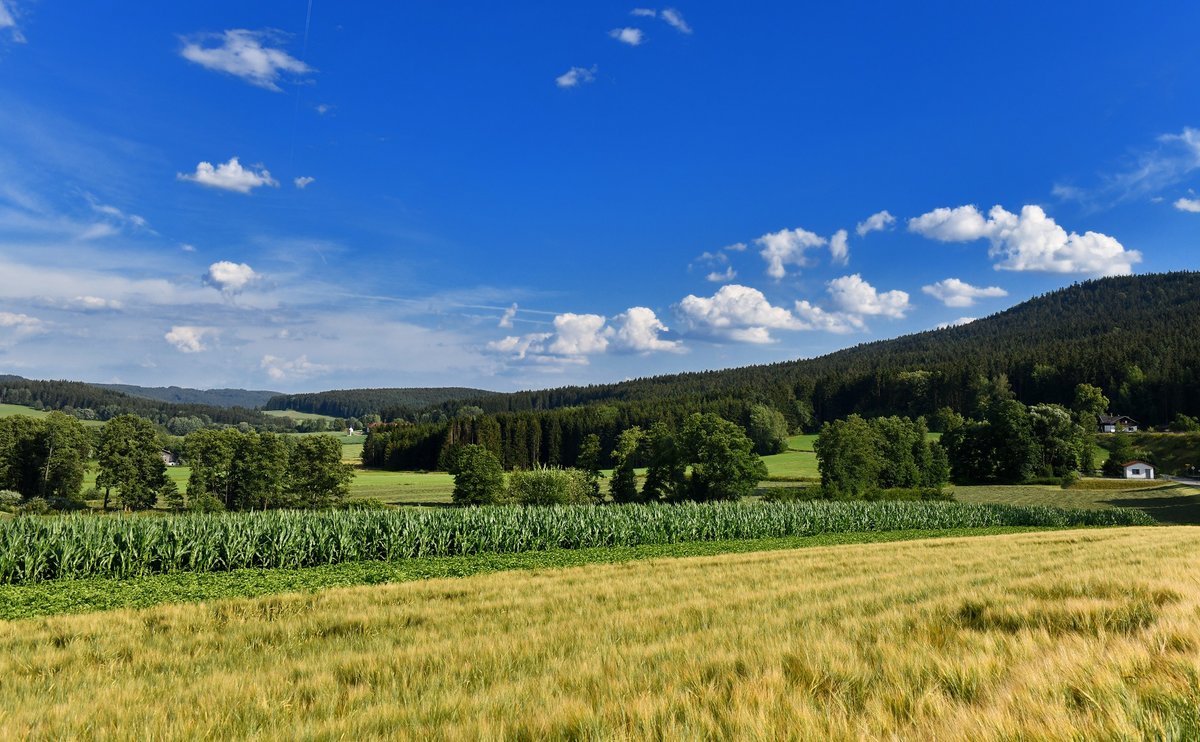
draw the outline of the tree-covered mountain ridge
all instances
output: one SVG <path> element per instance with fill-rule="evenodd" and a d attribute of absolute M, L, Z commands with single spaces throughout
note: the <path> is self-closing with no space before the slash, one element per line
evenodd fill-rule
<path fill-rule="evenodd" d="M 613 384 L 562 388 L 491 396 L 469 401 L 489 412 L 535 410 L 605 401 L 630 401 L 691 396 L 705 398 L 740 397 L 772 402 L 797 423 L 794 405 L 808 402 L 817 420 L 834 419 L 855 412 L 867 414 L 928 414 L 945 405 L 966 412 L 981 378 L 1005 375 L 1018 398 L 1027 402 L 1048 401 L 1069 402 L 1076 383 L 1089 383 L 1101 387 L 1119 410 L 1149 423 L 1167 422 L 1177 411 L 1195 415 L 1200 409 L 1200 387 L 1196 384 L 1200 359 L 1200 272 L 1179 272 L 1091 279 L 1048 293 L 971 323 L 862 344 L 815 358 L 730 369 L 645 378 Z"/>

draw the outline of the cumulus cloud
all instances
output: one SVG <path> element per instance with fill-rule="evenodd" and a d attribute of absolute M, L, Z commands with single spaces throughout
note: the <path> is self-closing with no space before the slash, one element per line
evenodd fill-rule
<path fill-rule="evenodd" d="M 857 234 L 861 237 L 865 236 L 871 232 L 877 231 L 881 231 L 891 228 L 895 223 L 897 219 L 886 210 L 884 210 L 871 215 L 865 220 L 857 224 L 856 229 Z"/>
<path fill-rule="evenodd" d="M 208 69 L 236 76 L 253 85 L 274 91 L 279 92 L 278 82 L 284 74 L 301 75 L 311 72 L 311 67 L 280 49 L 270 45 L 279 43 L 279 35 L 271 32 L 259 32 L 242 29 L 232 29 L 219 34 L 201 34 L 186 40 L 180 53 L 186 59 Z"/>
<path fill-rule="evenodd" d="M 833 263 L 843 265 L 848 264 L 849 260 L 848 231 L 843 228 L 834 233 L 830 239 L 829 247 Z"/>
<path fill-rule="evenodd" d="M 922 287 L 923 292 L 940 300 L 948 307 L 966 307 L 974 305 L 977 299 L 986 298 L 997 298 L 1007 296 L 1007 291 L 999 287 L 976 287 L 957 278 L 949 278 L 942 281 Z"/>
<path fill-rule="evenodd" d="M 310 362 L 305 354 L 291 360 L 270 355 L 264 355 L 260 362 L 260 368 L 265 371 L 270 379 L 277 381 L 300 378 L 326 373 L 330 370 L 329 366 Z"/>
<path fill-rule="evenodd" d="M 724 272 L 712 271 L 706 275 L 706 280 L 713 282 L 725 282 L 733 280 L 737 277 L 737 273 L 732 266 L 728 266 Z"/>
<path fill-rule="evenodd" d="M 622 43 L 633 46 L 637 46 L 642 44 L 644 39 L 644 34 L 640 29 L 629 27 L 624 27 L 611 30 L 608 35 Z"/>
<path fill-rule="evenodd" d="M 224 292 L 236 293 L 261 277 L 248 265 L 244 263 L 235 263 L 231 261 L 219 261 L 210 265 L 205 277 L 207 283 Z"/>
<path fill-rule="evenodd" d="M 197 353 L 205 351 L 207 347 L 204 343 L 206 337 L 216 334 L 217 328 L 193 326 L 174 326 L 164 336 L 165 340 L 182 353 Z"/>
<path fill-rule="evenodd" d="M 722 287 L 711 297 L 686 296 L 679 304 L 677 310 L 684 324 L 693 331 L 750 343 L 766 343 L 774 341 L 769 332 L 774 329 L 806 329 L 786 308 L 771 305 L 763 293 L 757 289 L 737 284 L 729 284 Z"/>
<path fill-rule="evenodd" d="M 1174 202 L 1174 208 L 1183 211 L 1194 213 L 1200 213 L 1200 198 L 1180 198 Z"/>
<path fill-rule="evenodd" d="M 555 332 L 553 341 L 548 347 L 548 352 L 563 356 L 579 356 L 605 352 L 609 341 L 604 331 L 606 320 L 603 315 L 565 313 L 556 316 L 553 323 Z"/>
<path fill-rule="evenodd" d="M 518 310 L 518 304 L 514 302 L 511 306 L 504 311 L 499 321 L 497 326 L 501 328 L 513 328 L 513 322 Z"/>
<path fill-rule="evenodd" d="M 293 182 L 296 188 L 302 190 L 315 181 L 315 178 L 310 176 L 300 176 L 293 179 Z"/>
<path fill-rule="evenodd" d="M 844 312 L 830 312 L 812 304 L 806 300 L 800 300 L 795 303 L 795 315 L 802 325 L 802 329 L 815 330 L 841 334 L 864 330 L 865 324 L 862 317 Z"/>
<path fill-rule="evenodd" d="M 878 315 L 901 319 L 911 307 L 909 303 L 909 295 L 903 291 L 896 290 L 880 293 L 858 273 L 832 280 L 828 284 L 828 291 L 834 304 L 846 313 L 857 315 Z"/>
<path fill-rule="evenodd" d="M 595 64 L 591 68 L 577 67 L 572 67 L 566 72 L 556 78 L 556 85 L 561 88 L 572 88 L 584 83 L 590 83 L 594 81 L 598 68 Z"/>
<path fill-rule="evenodd" d="M 611 330 L 611 337 L 616 347 L 636 352 L 644 352 L 662 351 L 677 352 L 682 350 L 682 342 L 662 339 L 659 334 L 670 331 L 661 321 L 651 309 L 644 307 L 632 307 L 614 318 Z"/>
<path fill-rule="evenodd" d="M 805 268 L 809 263 L 804 254 L 806 250 L 825 245 L 826 239 L 801 228 L 790 230 L 784 229 L 774 233 L 768 233 L 754 241 L 763 248 L 759 253 L 767 263 L 767 275 L 780 280 L 786 276 L 785 264 Z"/>
<path fill-rule="evenodd" d="M 993 266 L 998 270 L 1033 271 L 1098 275 L 1119 275 L 1131 273 L 1133 265 L 1142 260 L 1141 252 L 1127 249 L 1113 237 L 1096 232 L 1068 233 L 1037 205 L 1025 205 L 1018 216 L 999 206 L 993 206 L 986 219 L 972 204 L 951 209 L 940 208 L 910 220 L 909 230 L 932 239 L 949 242 L 963 242 L 986 238 L 992 243 L 988 255 L 998 261 Z"/>
<path fill-rule="evenodd" d="M 179 179 L 194 182 L 205 186 L 247 194 L 255 188 L 266 186 L 278 187 L 279 183 L 273 179 L 265 168 L 245 168 L 239 163 L 239 158 L 235 156 L 225 163 L 214 166 L 206 161 L 201 161 L 193 174 L 177 173 Z"/>
<path fill-rule="evenodd" d="M 968 324 L 974 322 L 978 318 L 970 317 L 961 317 L 957 319 L 949 322 L 937 324 L 937 329 L 947 329 L 952 327 L 956 327 Z"/>

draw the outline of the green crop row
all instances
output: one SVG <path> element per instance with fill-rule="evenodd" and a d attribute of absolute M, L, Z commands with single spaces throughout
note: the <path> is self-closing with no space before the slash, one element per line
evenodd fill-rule
<path fill-rule="evenodd" d="M 48 518 L 24 517 L 0 523 L 0 584 L 21 584 L 53 579 L 101 577 L 124 578 L 176 572 L 212 572 L 251 568 L 295 568 L 360 561 L 636 545 L 920 529 L 1151 525 L 1154 521 L 1139 511 L 1113 509 L 1096 511 L 998 505 L 887 501 L 883 502 L 826 502 L 526 507 L 509 506 L 434 510 L 376 511 L 283 511 L 205 515 L 179 515 L 160 518 L 71 516 Z"/>

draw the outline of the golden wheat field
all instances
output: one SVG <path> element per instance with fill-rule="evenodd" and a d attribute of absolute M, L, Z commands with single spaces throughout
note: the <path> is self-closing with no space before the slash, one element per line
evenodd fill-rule
<path fill-rule="evenodd" d="M 0 738 L 521 739 L 1195 739 L 1200 730 L 1200 529 L 1178 527 L 1059 532 L 819 548 L 526 572 L 0 623 Z"/>

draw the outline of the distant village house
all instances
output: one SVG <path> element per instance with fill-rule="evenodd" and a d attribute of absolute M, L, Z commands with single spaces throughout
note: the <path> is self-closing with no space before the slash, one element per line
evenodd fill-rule
<path fill-rule="evenodd" d="M 1138 460 L 1134 460 L 1124 464 L 1124 475 L 1126 479 L 1155 479 L 1155 469 L 1151 464 Z"/>
<path fill-rule="evenodd" d="M 160 454 L 165 465 L 170 467 L 179 466 L 180 462 L 178 456 L 171 451 L 165 449 L 161 449 Z"/>
<path fill-rule="evenodd" d="M 1102 433 L 1134 432 L 1138 432 L 1138 423 L 1130 417 L 1123 415 L 1098 415 L 1099 421 L 1098 431 Z"/>

